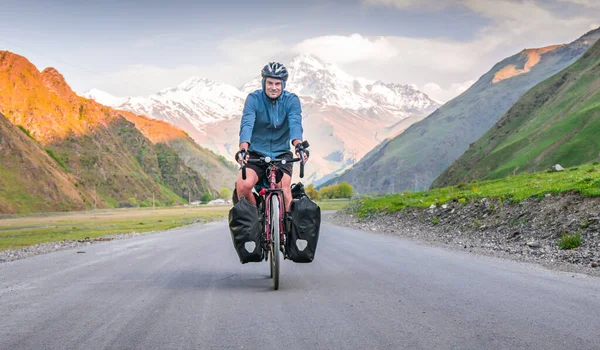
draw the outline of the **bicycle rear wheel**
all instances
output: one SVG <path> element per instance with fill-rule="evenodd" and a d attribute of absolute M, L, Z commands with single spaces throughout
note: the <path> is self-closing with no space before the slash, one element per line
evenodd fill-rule
<path fill-rule="evenodd" d="M 274 289 L 278 291 L 279 285 L 280 263 L 280 213 L 279 200 L 278 196 L 275 195 L 271 197 L 271 265 L 271 269 Z"/>

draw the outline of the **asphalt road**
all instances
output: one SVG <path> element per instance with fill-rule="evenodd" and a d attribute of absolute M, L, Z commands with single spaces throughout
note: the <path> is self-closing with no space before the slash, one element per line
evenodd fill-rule
<path fill-rule="evenodd" d="M 417 245 L 396 237 L 358 231 L 324 224 L 315 262 L 308 264 L 283 263 L 280 290 L 273 291 L 267 263 L 239 264 L 225 222 L 187 227 L 135 238 L 92 245 L 83 249 L 67 250 L 0 264 L 0 349 L 404 349 L 600 349 L 600 279 L 554 272 L 524 264 Z"/>

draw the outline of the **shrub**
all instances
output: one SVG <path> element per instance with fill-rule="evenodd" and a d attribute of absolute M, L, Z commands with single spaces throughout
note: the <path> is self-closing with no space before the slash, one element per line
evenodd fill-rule
<path fill-rule="evenodd" d="M 231 198 L 232 194 L 231 190 L 229 188 L 223 187 L 219 192 L 219 197 L 223 199 L 227 199 Z"/>
<path fill-rule="evenodd" d="M 306 193 L 310 199 L 315 200 L 319 200 L 320 198 L 320 192 L 315 189 L 313 184 L 309 184 L 305 190 Z"/>
<path fill-rule="evenodd" d="M 29 130 L 24 127 L 20 125 L 18 125 L 18 128 L 26 134 L 29 138 L 34 139 L 32 135 L 31 135 Z"/>
<path fill-rule="evenodd" d="M 49 156 L 55 160 L 64 170 L 68 172 L 68 170 L 65 163 L 57 156 L 54 153 L 51 149 L 47 148 L 45 150 Z"/>
<path fill-rule="evenodd" d="M 563 250 L 567 250 L 579 247 L 584 241 L 580 234 L 574 234 L 570 235 L 564 232 L 561 238 L 558 243 L 558 247 Z"/>

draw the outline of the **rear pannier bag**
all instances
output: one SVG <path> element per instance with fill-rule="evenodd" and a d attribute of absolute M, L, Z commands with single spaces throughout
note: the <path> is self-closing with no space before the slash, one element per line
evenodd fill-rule
<path fill-rule="evenodd" d="M 229 226 L 234 247 L 242 264 L 250 262 L 258 262 L 262 261 L 263 254 L 260 239 L 261 234 L 257 208 L 244 198 L 242 198 L 229 210 Z"/>
<path fill-rule="evenodd" d="M 291 209 L 292 215 L 291 229 L 288 235 L 286 251 L 288 258 L 294 262 L 299 263 L 309 263 L 313 261 L 316 251 L 320 231 L 321 213 L 319 206 L 307 196 L 304 196 L 299 199 L 293 201 Z"/>

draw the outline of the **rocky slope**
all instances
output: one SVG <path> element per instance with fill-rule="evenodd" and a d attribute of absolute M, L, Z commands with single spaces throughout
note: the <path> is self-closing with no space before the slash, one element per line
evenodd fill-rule
<path fill-rule="evenodd" d="M 367 218 L 359 218 L 352 209 L 338 213 L 328 219 L 335 223 L 359 229 L 397 235 L 417 241 L 438 245 L 447 248 L 541 264 L 554 269 L 600 276 L 600 216 L 597 209 L 600 204 L 600 198 L 583 197 L 573 192 L 554 196 L 549 194 L 541 198 L 532 198 L 516 203 L 494 199 L 484 199 L 465 203 L 453 202 L 427 209 L 409 208 L 390 214 L 375 215 Z M 561 250 L 558 245 L 564 233 L 568 235 L 579 234 L 584 241 L 578 248 Z"/>

